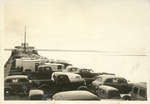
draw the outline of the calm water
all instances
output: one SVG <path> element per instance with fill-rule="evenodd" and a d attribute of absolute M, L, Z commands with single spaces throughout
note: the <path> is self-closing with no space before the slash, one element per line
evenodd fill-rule
<path fill-rule="evenodd" d="M 80 53 L 62 52 L 39 52 L 39 54 L 46 57 L 50 59 L 55 59 L 66 60 L 71 63 L 75 66 L 91 68 L 96 72 L 107 72 L 114 73 L 120 76 L 122 76 L 128 79 L 128 80 L 140 82 L 138 81 L 147 81 L 148 79 L 148 66 L 147 57 L 145 56 L 106 56 L 101 54 L 95 53 Z M 10 56 L 10 52 L 6 51 L 3 54 L 3 65 L 9 57 Z"/>

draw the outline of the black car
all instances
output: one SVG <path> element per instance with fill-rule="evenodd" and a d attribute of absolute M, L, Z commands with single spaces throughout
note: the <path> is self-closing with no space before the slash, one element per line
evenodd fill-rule
<path fill-rule="evenodd" d="M 4 86 L 5 84 L 4 89 L 5 96 L 6 96 L 14 94 L 19 95 L 27 95 L 28 94 L 30 89 L 32 86 L 32 81 L 28 79 L 28 76 L 24 75 L 13 75 L 11 76 L 7 76 L 5 79 Z"/>
<path fill-rule="evenodd" d="M 132 101 L 133 100 L 147 100 L 147 86 L 146 82 L 141 82 L 137 83 L 133 83 L 132 86 L 132 90 L 130 92 Z"/>
<path fill-rule="evenodd" d="M 77 90 L 81 89 L 79 90 L 83 89 L 87 89 L 85 80 L 79 75 L 77 74 L 65 72 L 54 72 L 52 75 L 51 80 L 53 81 L 53 85 L 54 85 L 56 90 L 66 91 L 66 90 L 70 91 L 68 90 L 76 90 L 79 89 Z"/>
<path fill-rule="evenodd" d="M 126 79 L 122 77 L 119 77 L 115 75 L 100 75 L 98 76 L 97 76 L 96 80 L 92 82 L 92 86 L 93 90 L 97 91 L 97 90 L 99 86 L 104 85 L 111 86 L 118 89 L 121 94 L 125 94 L 129 93 L 130 90 L 131 92 L 131 88 L 128 83 Z"/>

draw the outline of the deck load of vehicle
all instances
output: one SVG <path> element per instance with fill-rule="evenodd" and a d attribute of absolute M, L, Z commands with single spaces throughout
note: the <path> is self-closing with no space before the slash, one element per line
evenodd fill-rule
<path fill-rule="evenodd" d="M 5 91 L 4 92 L 6 96 L 15 94 L 20 95 L 24 95 L 28 94 L 28 93 L 32 86 L 32 81 L 28 79 L 28 76 L 24 75 L 11 75 L 13 76 L 9 76 L 5 78 L 5 84 L 4 85 L 5 89 L 4 87 Z"/>
<path fill-rule="evenodd" d="M 97 96 L 88 91 L 65 91 L 67 92 L 62 92 L 56 93 L 56 94 L 52 96 L 52 100 L 74 100 L 72 101 L 77 100 L 88 100 L 86 101 L 95 100 L 100 100 Z"/>
<path fill-rule="evenodd" d="M 126 79 L 122 77 L 119 77 L 115 75 L 100 75 L 98 76 L 97 76 L 96 80 L 92 82 L 92 85 L 95 91 L 97 90 L 99 86 L 104 85 L 111 86 L 118 89 L 119 90 L 121 94 L 125 94 L 129 93 L 130 90 L 131 92 L 131 88 L 128 83 Z"/>

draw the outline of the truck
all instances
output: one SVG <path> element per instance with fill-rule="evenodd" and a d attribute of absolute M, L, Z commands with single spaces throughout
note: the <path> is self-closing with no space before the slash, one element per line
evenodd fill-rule
<path fill-rule="evenodd" d="M 53 72 L 51 76 L 52 77 L 50 77 L 46 79 L 31 79 L 32 81 L 33 86 L 37 89 L 43 90 L 45 94 L 46 93 L 49 93 L 53 95 L 55 93 L 62 91 L 80 90 L 87 90 L 86 83 L 84 79 L 78 74 L 71 73 L 65 72 Z"/>
<path fill-rule="evenodd" d="M 36 68 L 36 65 L 40 65 L 41 63 L 42 62 L 38 59 L 24 59 L 20 58 L 22 59 L 16 59 L 16 66 L 15 64 L 16 69 L 21 68 L 22 68 L 22 71 L 25 72 L 27 70 L 33 71 L 34 72 Z"/>
<path fill-rule="evenodd" d="M 32 80 L 33 80 L 34 83 L 35 81 L 34 86 L 36 88 L 37 88 L 42 85 L 48 85 L 52 82 L 50 80 L 52 73 L 57 72 L 62 72 L 63 69 L 64 71 L 64 65 L 63 64 L 51 63 L 46 63 L 43 65 L 39 65 L 38 68 L 36 68 L 34 72 L 30 71 L 28 71 L 24 72 L 25 75 L 29 75 L 27 76 Z"/>

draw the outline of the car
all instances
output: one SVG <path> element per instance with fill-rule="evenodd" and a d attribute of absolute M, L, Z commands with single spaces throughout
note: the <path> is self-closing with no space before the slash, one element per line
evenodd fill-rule
<path fill-rule="evenodd" d="M 116 88 L 110 86 L 104 85 L 101 86 L 100 85 L 97 91 L 97 96 L 100 97 L 101 100 L 114 100 L 118 101 L 121 100 L 119 101 L 126 100 L 131 100 L 130 95 L 131 94 L 120 94 L 119 90 Z"/>
<path fill-rule="evenodd" d="M 68 90 L 78 90 L 76 89 L 81 90 L 86 90 L 87 89 L 85 80 L 79 75 L 77 74 L 65 72 L 54 72 L 51 77 L 52 82 L 53 80 L 53 85 L 55 85 L 55 88 L 58 90 L 64 91 L 65 89 L 65 91 Z"/>
<path fill-rule="evenodd" d="M 43 100 L 44 98 L 44 91 L 39 89 L 33 89 L 29 91 L 29 100 Z"/>
<path fill-rule="evenodd" d="M 11 95 L 12 94 L 23 95 L 27 95 L 29 91 L 32 86 L 32 81 L 28 79 L 28 76 L 24 75 L 11 75 L 13 76 L 8 76 L 5 78 L 4 87 L 4 92 L 5 96 Z"/>
<path fill-rule="evenodd" d="M 75 91 L 71 91 L 59 92 L 55 94 L 52 96 L 52 100 L 100 100 L 99 97 L 98 97 L 90 92 L 88 91 L 81 91 L 77 90 Z"/>
<path fill-rule="evenodd" d="M 130 92 L 132 101 L 133 100 L 147 100 L 147 86 L 146 82 L 141 82 L 137 83 L 133 83 L 132 86 L 132 90 Z"/>
<path fill-rule="evenodd" d="M 80 75 L 72 73 L 66 72 L 53 72 L 50 78 L 45 80 L 46 79 L 39 80 L 41 79 L 36 80 L 32 80 L 33 84 L 35 87 L 36 88 L 40 89 L 44 91 L 44 93 L 50 93 L 51 95 L 51 96 L 57 92 L 63 91 L 78 90 L 88 90 L 86 86 L 86 82 L 85 81 Z"/>
<path fill-rule="evenodd" d="M 102 85 L 103 86 L 99 86 L 97 91 L 97 95 L 102 99 L 121 99 L 120 93 L 118 89 L 115 88 L 110 86 Z"/>
<path fill-rule="evenodd" d="M 121 94 L 125 94 L 130 93 L 128 92 L 132 90 L 131 89 L 129 85 L 128 84 L 127 80 L 125 78 L 116 76 L 117 75 L 100 75 L 95 78 L 97 79 L 92 82 L 92 89 L 95 90 L 95 93 L 99 87 L 99 86 L 104 85 L 111 86 L 118 89 Z"/>
<path fill-rule="evenodd" d="M 36 72 L 29 72 L 24 74 L 28 75 L 28 77 L 32 80 L 33 84 L 33 87 L 37 88 L 42 87 L 47 87 L 47 92 L 49 88 L 48 87 L 52 81 L 51 82 L 51 77 L 52 73 L 58 71 L 62 71 L 64 69 L 64 65 L 55 63 L 46 63 L 42 65 L 38 65 L 38 66 L 35 71 Z M 46 88 L 45 89 L 46 91 Z"/>
<path fill-rule="evenodd" d="M 87 68 L 80 68 L 73 66 L 68 66 L 66 69 L 66 71 L 72 73 L 79 74 L 84 78 L 91 78 L 95 76 L 95 75 L 99 75 L 97 73 L 93 73 L 95 72 L 91 69 Z"/>
<path fill-rule="evenodd" d="M 86 68 L 80 68 L 73 66 L 69 66 L 66 68 L 66 72 L 74 73 L 77 74 L 81 75 L 81 77 L 85 79 L 87 85 L 91 84 L 92 81 L 94 81 L 94 77 L 98 75 L 98 73 L 95 73 L 92 69 Z"/>

